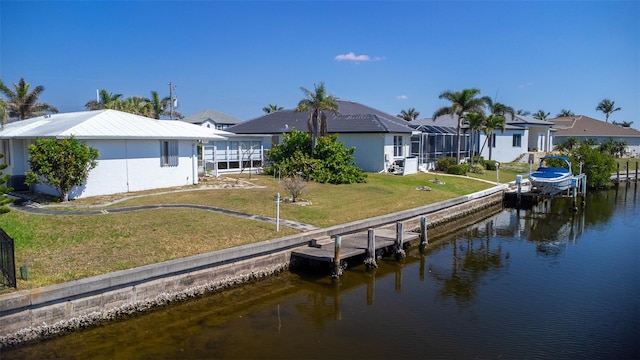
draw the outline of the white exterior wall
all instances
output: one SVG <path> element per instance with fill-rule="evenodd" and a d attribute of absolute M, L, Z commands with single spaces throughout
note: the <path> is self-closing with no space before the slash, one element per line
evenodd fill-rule
<path fill-rule="evenodd" d="M 517 159 L 521 154 L 526 153 L 529 146 L 528 141 L 529 139 L 525 130 L 506 130 L 503 132 L 498 131 L 493 133 L 496 135 L 496 144 L 491 150 L 491 159 L 500 162 L 511 162 Z M 521 134 L 521 147 L 513 147 L 513 134 Z M 489 144 L 487 143 L 482 151 L 481 156 L 485 159 L 489 160 Z M 482 146 L 487 136 L 481 133 L 480 138 L 480 147 Z"/>
<path fill-rule="evenodd" d="M 161 166 L 161 151 L 160 140 L 92 140 L 85 143 L 97 149 L 100 153 L 98 164 L 90 173 L 84 186 L 73 188 L 69 195 L 69 199 L 143 190 L 198 184 L 196 143 L 192 141 L 178 141 L 178 166 Z M 44 185 L 37 185 L 35 190 L 52 195 L 57 195 L 56 190 Z"/>

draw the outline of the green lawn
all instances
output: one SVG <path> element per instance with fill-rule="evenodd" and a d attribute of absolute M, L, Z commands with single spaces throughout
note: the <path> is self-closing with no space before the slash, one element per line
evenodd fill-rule
<path fill-rule="evenodd" d="M 297 233 L 294 229 L 283 227 L 277 233 L 273 224 L 238 218 L 201 210 L 179 209 L 156 209 L 115 214 L 59 216 L 35 215 L 14 211 L 0 216 L 0 225 L 16 242 L 16 266 L 28 265 L 30 279 L 18 281 L 18 289 L 28 289 L 168 260 L 275 238 Z M 299 221 L 321 227 L 325 227 L 417 207 L 489 188 L 492 183 L 473 180 L 467 177 L 437 176 L 446 184 L 440 185 L 430 183 L 437 175 L 420 173 L 409 176 L 400 176 L 385 174 L 368 174 L 367 184 L 338 185 L 307 183 L 302 199 L 312 202 L 310 206 L 282 203 L 280 210 L 280 218 Z M 287 193 L 277 180 L 269 176 L 241 175 L 241 179 L 264 187 L 254 189 L 212 190 L 189 191 L 140 197 L 118 203 L 110 207 L 125 207 L 149 204 L 200 204 L 220 207 L 255 214 L 275 217 L 276 209 L 275 195 L 279 192 L 285 198 Z M 501 182 L 515 180 L 515 172 L 500 171 Z M 71 205 L 95 203 L 96 198 L 72 201 Z M 431 186 L 432 191 L 416 190 L 417 186 Z M 483 175 L 495 181 L 495 171 Z"/>

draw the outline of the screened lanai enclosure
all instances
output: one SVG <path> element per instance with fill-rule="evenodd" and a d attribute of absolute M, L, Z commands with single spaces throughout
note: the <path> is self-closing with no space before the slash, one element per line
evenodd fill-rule
<path fill-rule="evenodd" d="M 457 153 L 457 143 L 456 128 L 430 125 L 418 125 L 413 127 L 422 133 L 412 136 L 411 141 L 411 155 L 418 158 L 419 167 L 428 170 L 434 169 L 438 159 L 446 157 L 456 157 Z M 462 159 L 470 157 L 470 134 L 463 132 L 467 129 L 462 129 L 460 136 L 462 141 L 460 149 L 460 155 Z"/>
<path fill-rule="evenodd" d="M 203 144 L 201 153 L 199 157 L 200 161 L 199 167 L 201 174 L 217 176 L 226 173 L 234 173 L 251 172 L 255 173 L 261 171 L 264 163 L 265 155 L 265 150 L 261 140 L 233 140 L 215 141 Z"/>

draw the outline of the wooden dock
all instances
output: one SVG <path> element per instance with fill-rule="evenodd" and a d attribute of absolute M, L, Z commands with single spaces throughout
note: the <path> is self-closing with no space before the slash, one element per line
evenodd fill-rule
<path fill-rule="evenodd" d="M 293 251 L 291 256 L 314 261 L 328 263 L 334 263 L 335 255 L 335 238 L 325 237 L 318 239 L 314 239 L 308 247 L 304 247 Z M 341 235 L 340 260 L 347 260 L 359 256 L 366 255 L 369 241 L 369 231 L 345 235 Z M 397 238 L 396 231 L 392 229 L 379 228 L 374 230 L 375 246 L 375 251 L 389 249 L 396 246 Z M 420 234 L 415 232 L 402 232 L 402 239 L 403 243 L 407 243 L 420 237 Z"/>

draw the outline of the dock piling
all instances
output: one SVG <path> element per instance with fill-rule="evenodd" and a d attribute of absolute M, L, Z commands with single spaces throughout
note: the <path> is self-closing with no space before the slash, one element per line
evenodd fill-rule
<path fill-rule="evenodd" d="M 404 225 L 402 222 L 398 221 L 397 223 L 396 221 L 396 236 L 395 253 L 396 259 L 401 259 L 406 257 L 406 254 L 404 250 Z"/>
<path fill-rule="evenodd" d="M 377 268 L 376 256 L 375 251 L 376 253 L 375 240 L 375 229 L 369 228 L 367 235 L 367 246 L 366 257 L 364 263 L 368 270 L 369 269 Z"/>
<path fill-rule="evenodd" d="M 337 278 L 342 275 L 342 269 L 340 264 L 341 236 L 337 234 L 334 238 L 334 268 L 332 274 L 332 278 Z"/>
<path fill-rule="evenodd" d="M 420 218 L 421 242 L 420 245 L 420 249 L 424 249 L 428 244 L 427 231 L 427 220 L 425 216 L 424 216 Z"/>

